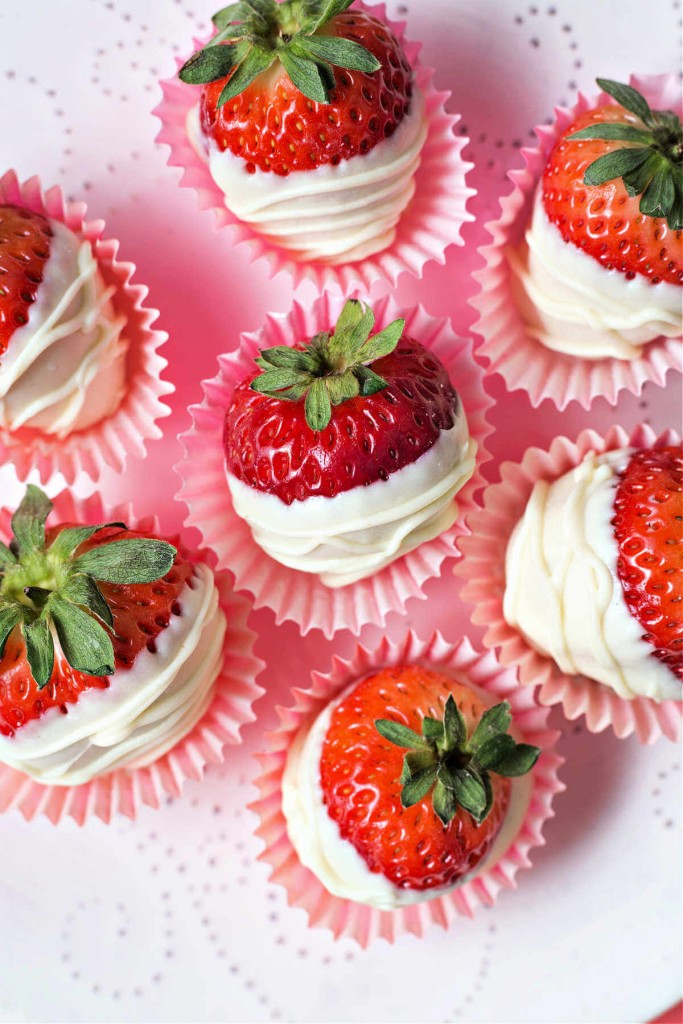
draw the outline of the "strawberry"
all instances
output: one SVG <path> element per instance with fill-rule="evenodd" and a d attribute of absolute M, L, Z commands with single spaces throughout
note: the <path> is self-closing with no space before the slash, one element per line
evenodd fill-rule
<path fill-rule="evenodd" d="M 109 687 L 109 677 L 130 667 L 143 647 L 154 653 L 156 637 L 180 611 L 178 597 L 193 570 L 190 563 L 168 542 L 128 529 L 121 523 L 90 526 L 64 524 L 46 531 L 45 523 L 53 505 L 41 490 L 31 484 L 11 523 L 15 536 L 9 547 L 0 542 L 0 735 L 11 736 L 28 722 L 42 717 L 49 709 L 58 707 L 63 713 L 89 689 Z"/>
<path fill-rule="evenodd" d="M 661 281 L 683 285 L 683 127 L 678 117 L 670 111 L 653 111 L 635 88 L 599 78 L 598 85 L 618 103 L 582 113 L 564 133 L 551 152 L 542 179 L 542 198 L 545 211 L 565 239 L 598 260 L 607 269 L 616 269 L 632 280 L 637 274 L 649 278 L 654 285 Z"/>
<path fill-rule="evenodd" d="M 441 362 L 416 341 L 403 336 L 404 321 L 399 319 L 372 337 L 373 311 L 352 299 L 345 306 L 333 332 L 321 332 L 307 344 L 291 348 L 284 346 L 264 350 L 256 361 L 264 372 L 247 378 L 236 388 L 225 418 L 224 445 L 227 468 L 237 479 L 256 489 L 274 494 L 287 504 L 316 495 L 330 497 L 356 487 L 369 485 L 416 461 L 437 439 L 441 431 L 453 428 L 460 401 Z"/>
<path fill-rule="evenodd" d="M 680 446 L 637 450 L 620 476 L 614 505 L 615 513 L 612 523 L 619 548 L 617 571 L 629 610 L 645 631 L 643 638 L 653 646 L 653 655 L 662 661 L 683 681 L 683 453 Z"/>
<path fill-rule="evenodd" d="M 0 205 L 0 359 L 6 351 L 14 331 L 28 322 L 30 306 L 35 302 L 39 285 L 43 279 L 46 263 L 50 255 L 52 232 L 49 222 L 44 216 L 14 205 Z"/>
<path fill-rule="evenodd" d="M 446 675 L 412 665 L 379 670 L 361 681 L 334 709 L 321 753 L 320 778 L 324 803 L 344 839 L 353 844 L 371 871 L 383 874 L 399 889 L 426 890 L 451 885 L 472 870 L 488 853 L 506 815 L 510 794 L 509 776 L 523 775 L 533 767 L 540 753 L 539 748 L 517 743 L 506 733 L 512 721 L 507 701 L 490 707 L 479 693 Z M 410 748 L 405 758 L 400 748 Z"/>
<path fill-rule="evenodd" d="M 369 152 L 377 143 L 390 136 L 409 111 L 412 92 L 412 72 L 398 41 L 383 22 L 362 11 L 346 11 L 354 0 L 287 0 L 279 5 L 272 0 L 245 0 L 222 11 L 213 18 L 219 34 L 183 66 L 179 73 L 182 81 L 203 85 L 200 109 L 203 131 L 215 140 L 220 150 L 228 149 L 245 160 L 248 172 L 258 169 L 286 176 L 292 170 L 307 170 Z"/>

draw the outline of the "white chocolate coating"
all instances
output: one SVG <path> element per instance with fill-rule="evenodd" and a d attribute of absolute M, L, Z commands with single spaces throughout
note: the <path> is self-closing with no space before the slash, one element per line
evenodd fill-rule
<path fill-rule="evenodd" d="M 190 140 L 201 157 L 208 160 L 212 177 L 225 196 L 225 205 L 236 215 L 274 243 L 288 249 L 297 261 L 319 261 L 336 264 L 360 260 L 383 250 L 393 243 L 397 223 L 413 196 L 415 189 L 414 177 L 420 162 L 420 154 L 427 136 L 427 124 L 424 100 L 416 86 L 409 111 L 390 138 L 381 140 L 366 154 L 358 154 L 335 165 L 325 164 L 310 170 L 295 170 L 284 176 L 256 168 L 253 174 L 246 170 L 246 161 L 228 150 L 220 151 L 214 140 L 202 134 L 197 107 L 188 114 L 187 129 Z"/>
<path fill-rule="evenodd" d="M 469 436 L 466 418 L 461 406 L 455 424 L 449 431 L 443 431 L 432 446 L 413 463 L 368 486 L 360 486 L 331 497 L 315 496 L 287 505 L 277 496 L 252 488 L 228 472 L 227 477 L 236 513 L 248 523 L 257 544 L 273 559 L 293 569 L 318 575 L 325 586 L 333 587 L 345 586 L 378 572 L 388 564 L 449 528 L 457 517 L 456 494 L 472 476 L 476 463 L 477 444 Z"/>
<path fill-rule="evenodd" d="M 122 336 L 126 318 L 116 316 L 111 301 L 112 289 L 104 285 L 90 242 L 81 240 L 61 223 L 50 219 L 53 237 L 43 280 L 37 291 L 36 301 L 29 307 L 29 321 L 12 334 L 7 352 L 0 358 L 0 427 L 9 430 L 30 427 L 61 438 L 72 432 L 84 429 L 112 414 L 119 405 L 125 391 L 127 342 Z"/>
<path fill-rule="evenodd" d="M 67 715 L 56 708 L 49 709 L 42 718 L 29 722 L 10 737 L 0 736 L 0 760 L 46 785 L 78 786 L 113 770 L 141 768 L 156 761 L 188 734 L 208 708 L 222 663 L 226 619 L 219 605 L 213 574 L 205 564 L 197 563 L 191 587 L 187 583 L 178 599 L 182 610 L 156 638 L 156 653 L 141 651 L 131 668 L 111 676 L 109 688 L 85 691 L 76 704 L 67 704 Z"/>
<path fill-rule="evenodd" d="M 504 617 L 509 624 L 520 630 L 535 649 L 552 658 L 563 672 L 585 676 L 609 686 L 623 698 L 683 699 L 681 684 L 671 670 L 654 656 L 654 647 L 642 638 L 645 630 L 630 613 L 617 574 L 618 545 L 611 524 L 618 474 L 626 467 L 632 450 L 622 449 L 598 456 L 591 452 L 578 467 L 551 483 L 539 481 L 535 486 L 524 513 L 513 534 L 507 549 Z"/>
<path fill-rule="evenodd" d="M 641 356 L 644 345 L 660 336 L 677 337 L 683 334 L 683 288 L 665 281 L 654 284 L 638 273 L 630 281 L 622 271 L 606 269 L 596 258 L 565 241 L 556 225 L 549 220 L 543 206 L 540 183 L 535 198 L 531 223 L 522 243 L 507 253 L 511 272 L 511 285 L 516 304 L 522 313 L 529 334 L 554 351 L 587 359 L 613 358 L 630 361 Z"/>
<path fill-rule="evenodd" d="M 282 786 L 282 805 L 289 837 L 303 865 L 309 869 L 333 895 L 384 910 L 391 910 L 434 899 L 458 888 L 482 871 L 493 867 L 504 854 L 520 828 L 529 803 L 532 785 L 530 775 L 511 780 L 510 802 L 504 822 L 488 854 L 470 875 L 464 876 L 453 885 L 425 890 L 398 888 L 382 873 L 372 871 L 351 842 L 342 838 L 337 822 L 331 818 L 324 803 L 320 775 L 320 761 L 325 738 L 334 709 L 357 685 L 355 681 L 334 701 L 327 705 L 311 725 L 299 731 L 289 750 Z"/>

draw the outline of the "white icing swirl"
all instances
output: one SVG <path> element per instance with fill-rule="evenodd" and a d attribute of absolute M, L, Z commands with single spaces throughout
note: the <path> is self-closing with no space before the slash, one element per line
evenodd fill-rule
<path fill-rule="evenodd" d="M 531 224 L 518 248 L 508 250 L 512 289 L 516 303 L 524 318 L 528 333 L 552 350 L 586 359 L 612 358 L 630 360 L 638 358 L 645 344 L 660 336 L 677 337 L 683 333 L 683 289 L 665 280 L 653 285 L 644 275 L 636 274 L 630 281 L 622 271 L 606 269 L 596 258 L 565 241 L 556 225 L 549 220 L 543 206 L 540 183 L 535 197 Z"/>
<path fill-rule="evenodd" d="M 622 449 L 600 456 L 590 453 L 578 467 L 551 483 L 539 481 L 534 488 L 525 511 L 512 536 L 506 554 L 505 621 L 521 631 L 534 648 L 553 659 L 564 673 L 582 675 L 607 685 L 624 698 L 682 699 L 682 686 L 670 669 L 654 656 L 654 647 L 642 638 L 645 631 L 629 611 L 617 573 L 618 546 L 611 523 L 618 474 L 627 466 L 631 449 Z"/>
<path fill-rule="evenodd" d="M 13 332 L 7 351 L 0 360 L 0 426 L 8 430 L 30 427 L 60 437 L 88 427 L 112 414 L 119 405 L 125 390 L 127 341 L 121 336 L 126 318 L 116 316 L 111 300 L 114 289 L 105 287 L 89 241 L 82 241 L 61 223 L 50 219 L 53 237 L 43 280 L 38 289 L 35 303 L 30 307 L 28 323 Z"/>
<path fill-rule="evenodd" d="M 399 888 L 381 873 L 372 871 L 352 843 L 341 837 L 339 826 L 330 816 L 325 805 L 320 777 L 320 764 L 323 746 L 333 712 L 337 706 L 359 683 L 355 680 L 337 699 L 329 704 L 310 725 L 301 729 L 290 746 L 282 784 L 282 805 L 289 837 L 303 865 L 308 868 L 333 895 L 384 910 L 391 910 L 439 897 L 461 886 L 483 870 L 492 868 L 503 856 L 520 828 L 529 803 L 532 784 L 530 775 L 512 781 L 509 806 L 504 822 L 488 854 L 469 875 L 463 876 L 453 885 L 423 890 Z M 489 705 L 491 696 L 483 695 Z"/>
<path fill-rule="evenodd" d="M 10 737 L 0 737 L 0 760 L 46 785 L 80 785 L 118 768 L 135 769 L 154 763 L 188 734 L 207 709 L 213 696 L 214 684 L 221 668 L 226 619 L 219 605 L 213 574 L 205 564 L 197 563 L 191 585 L 186 584 L 178 599 L 183 614 L 171 617 L 169 624 L 155 639 L 156 652 L 141 651 L 131 668 L 111 676 L 109 688 L 87 690 L 76 703 L 67 705 L 67 715 L 54 707 L 41 718 L 29 722 Z"/>
<path fill-rule="evenodd" d="M 310 170 L 295 170 L 284 176 L 256 168 L 253 174 L 246 171 L 246 161 L 228 150 L 221 151 L 213 140 L 202 133 L 197 107 L 188 114 L 187 129 L 190 140 L 201 157 L 208 160 L 212 177 L 225 196 L 225 205 L 239 218 L 252 226 L 274 243 L 288 249 L 299 262 L 318 261 L 335 264 L 360 260 L 385 249 L 394 241 L 397 222 L 413 197 L 415 186 L 414 177 L 420 162 L 420 154 L 427 135 L 427 123 L 423 96 L 415 86 L 409 111 L 390 138 L 381 140 L 366 154 L 358 154 L 336 165 L 326 164 Z"/>
<path fill-rule="evenodd" d="M 456 494 L 472 476 L 476 463 L 477 443 L 469 437 L 466 417 L 461 408 L 454 427 L 442 432 L 433 445 L 414 462 L 389 475 L 388 479 L 342 492 L 333 497 L 315 496 L 287 505 L 277 496 L 252 488 L 228 472 L 227 477 L 236 513 L 248 523 L 257 544 L 273 559 L 293 569 L 318 575 L 327 587 L 345 586 L 378 572 L 388 564 L 449 528 L 457 517 Z"/>

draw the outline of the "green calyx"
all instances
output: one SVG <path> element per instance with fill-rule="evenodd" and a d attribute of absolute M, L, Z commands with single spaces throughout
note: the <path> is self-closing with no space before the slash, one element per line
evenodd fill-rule
<path fill-rule="evenodd" d="M 233 72 L 218 99 L 219 108 L 246 89 L 254 80 L 277 61 L 281 62 L 295 87 L 312 101 L 327 104 L 335 84 L 333 66 L 370 73 L 377 71 L 381 65 L 372 53 L 360 44 L 348 39 L 318 33 L 327 24 L 350 7 L 354 0 L 283 0 L 282 4 L 273 0 L 241 0 L 220 10 L 212 17 L 217 33 L 207 45 L 192 56 L 179 71 L 180 80 L 190 84 L 206 84 L 223 78 Z"/>
<path fill-rule="evenodd" d="M 526 744 L 517 744 L 508 732 L 512 720 L 508 701 L 502 702 L 486 710 L 469 738 L 466 721 L 451 694 L 446 701 L 443 721 L 427 717 L 423 718 L 421 734 L 392 720 L 382 719 L 375 721 L 375 727 L 381 736 L 397 746 L 410 749 L 405 756 L 400 782 L 402 786 L 401 803 L 407 808 L 421 801 L 431 790 L 434 811 L 446 827 L 460 807 L 467 811 L 478 825 L 486 819 L 493 805 L 493 792 L 490 779 L 490 772 L 509 777 L 522 776 L 533 768 L 540 754 L 540 748 Z"/>
<path fill-rule="evenodd" d="M 26 646 L 27 658 L 32 675 L 40 690 L 49 683 L 54 668 L 55 637 L 66 660 L 75 670 L 94 676 L 109 676 L 114 670 L 114 651 L 110 633 L 113 626 L 112 612 L 98 585 L 98 581 L 117 584 L 151 583 L 165 576 L 173 564 L 177 549 L 162 540 L 130 538 L 109 542 L 78 555 L 78 548 L 97 532 L 108 527 L 126 527 L 122 522 L 64 528 L 48 546 L 45 525 L 53 504 L 43 491 L 30 484 L 12 520 L 13 539 L 8 547 L 0 541 L 0 660 L 4 656 L 7 640 L 15 628 L 20 627 Z"/>
<path fill-rule="evenodd" d="M 389 383 L 369 368 L 369 364 L 393 352 L 403 334 L 405 321 L 399 318 L 380 332 L 370 336 L 376 320 L 372 310 L 357 300 L 348 300 L 345 305 L 333 333 L 321 332 L 301 349 L 280 346 L 261 351 L 256 361 L 263 372 L 251 383 L 251 390 L 282 400 L 294 402 L 304 400 L 306 420 L 312 430 L 321 431 L 330 423 L 333 407 L 349 399 L 373 395 L 387 387 Z"/>
<path fill-rule="evenodd" d="M 609 80 L 598 78 L 597 83 L 605 92 L 638 118 L 640 124 L 606 123 L 589 126 L 569 136 L 570 140 L 594 139 L 627 142 L 629 146 L 617 148 L 594 161 L 585 171 L 584 184 L 599 185 L 621 177 L 630 197 L 641 195 L 639 209 L 644 215 L 665 219 L 672 230 L 683 229 L 683 127 L 678 116 L 670 111 L 652 111 L 643 96 L 632 87 Z"/>

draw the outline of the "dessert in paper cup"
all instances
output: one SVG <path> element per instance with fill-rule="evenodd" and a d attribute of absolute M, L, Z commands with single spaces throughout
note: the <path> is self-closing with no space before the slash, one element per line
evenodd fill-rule
<path fill-rule="evenodd" d="M 129 505 L 105 511 L 97 495 L 80 501 L 65 489 L 51 502 L 40 489 L 30 484 L 16 512 L 0 511 L 0 811 L 18 810 L 27 820 L 43 814 L 54 823 L 70 817 L 80 824 L 95 816 L 108 823 L 117 813 L 133 818 L 141 806 L 159 807 L 165 799 L 180 795 L 186 779 L 201 779 L 208 764 L 222 762 L 226 745 L 239 743 L 241 726 L 253 720 L 252 704 L 264 691 L 254 682 L 263 665 L 253 654 L 254 634 L 247 628 L 248 603 L 233 592 L 227 574 L 217 572 L 211 554 L 189 551 L 178 537 L 167 543 L 154 517 L 138 519 Z"/>
<path fill-rule="evenodd" d="M 170 146 L 170 165 L 183 168 L 182 185 L 196 189 L 201 209 L 214 209 L 219 227 L 230 225 L 235 240 L 248 242 L 252 260 L 265 255 L 273 275 L 285 269 L 296 283 L 311 278 L 320 290 L 335 282 L 345 289 L 370 286 L 377 278 L 394 282 L 405 269 L 419 277 L 427 261 L 445 262 L 445 249 L 461 242 L 461 226 L 472 218 L 465 206 L 474 192 L 464 182 L 470 165 L 461 156 L 467 139 L 453 134 L 458 119 L 443 108 L 449 94 L 435 90 L 432 70 L 418 63 L 419 46 L 403 39 L 404 24 L 389 21 L 384 5 L 368 6 L 348 0 L 337 5 L 330 18 L 314 3 L 293 4 L 287 1 L 261 15 L 252 13 L 245 23 L 225 21 L 223 11 L 213 17 L 217 35 L 182 66 L 179 77 L 162 82 L 163 100 L 155 112 L 163 124 L 157 140 Z M 241 32 L 256 40 L 250 50 Z"/>
<path fill-rule="evenodd" d="M 553 815 L 552 798 L 564 788 L 556 775 L 563 760 L 554 750 L 559 733 L 547 729 L 547 710 L 537 706 L 532 690 L 519 687 L 515 671 L 501 667 L 492 652 L 478 653 L 466 638 L 451 646 L 437 632 L 425 642 L 410 631 L 397 643 L 384 638 L 376 652 L 359 645 L 350 662 L 335 657 L 329 674 L 313 673 L 311 689 L 295 689 L 293 706 L 280 709 L 280 725 L 270 736 L 267 750 L 260 756 L 259 799 L 251 806 L 261 820 L 257 832 L 266 845 L 260 857 L 273 867 L 272 880 L 286 888 L 290 904 L 305 909 L 311 926 L 328 927 L 336 937 L 350 937 L 364 947 L 379 936 L 391 942 L 406 932 L 420 936 L 431 923 L 450 928 L 459 916 L 472 917 L 479 906 L 493 906 L 501 889 L 516 887 L 517 871 L 531 866 L 530 850 L 544 843 L 543 825 Z"/>
<path fill-rule="evenodd" d="M 271 607 L 278 622 L 293 620 L 305 634 L 316 627 L 329 637 L 342 628 L 358 633 L 365 623 L 382 624 L 390 611 L 401 611 L 409 597 L 422 597 L 424 581 L 438 574 L 445 559 L 454 556 L 466 512 L 474 508 L 489 429 L 485 414 L 490 404 L 469 342 L 455 336 L 448 320 L 429 318 L 420 307 L 401 312 L 388 297 L 370 305 L 325 294 L 308 308 L 295 303 L 289 315 L 269 316 L 261 332 L 242 336 L 237 350 L 219 358 L 219 376 L 204 383 L 204 402 L 192 408 L 193 428 L 181 438 L 186 455 L 177 469 L 184 483 L 179 496 L 189 508 L 187 523 L 200 530 L 204 543 L 235 576 L 236 588 L 253 594 L 256 607 Z"/>
<path fill-rule="evenodd" d="M 487 266 L 475 274 L 481 290 L 472 301 L 480 316 L 474 329 L 484 338 L 478 350 L 492 371 L 501 374 L 509 390 L 526 390 L 533 407 L 548 397 L 561 410 L 572 400 L 587 409 L 598 395 L 615 404 L 622 389 L 639 394 L 647 380 L 663 386 L 668 370 L 682 366 L 683 242 L 683 212 L 677 199 L 680 168 L 673 156 L 683 142 L 680 83 L 674 75 L 632 77 L 630 87 L 598 78 L 603 92 L 593 99 L 580 94 L 574 108 L 556 108 L 554 124 L 537 127 L 538 147 L 523 150 L 525 169 L 510 172 L 514 190 L 501 201 L 502 217 L 487 226 L 493 241 L 480 250 Z"/>
<path fill-rule="evenodd" d="M 651 743 L 663 735 L 674 741 L 680 736 L 682 710 L 683 616 L 681 612 L 681 556 L 683 519 L 680 439 L 671 430 L 657 438 L 649 426 L 639 426 L 630 434 L 616 426 L 603 437 L 591 430 L 583 431 L 575 442 L 559 436 L 547 451 L 529 447 L 520 464 L 503 463 L 501 481 L 486 488 L 483 509 L 471 516 L 456 573 L 466 579 L 462 597 L 475 605 L 472 622 L 486 626 L 485 646 L 498 649 L 501 663 L 518 668 L 521 683 L 538 688 L 538 698 L 543 705 L 560 704 L 570 721 L 584 716 L 589 730 L 596 733 L 611 727 L 620 739 L 635 733 L 641 743 Z"/>
<path fill-rule="evenodd" d="M 118 241 L 103 238 L 103 221 L 85 221 L 85 204 L 66 202 L 60 188 L 54 187 L 43 192 L 36 176 L 22 184 L 11 170 L 0 177 L 0 461 L 12 461 L 21 480 L 33 469 L 46 482 L 58 471 L 70 485 L 81 472 L 97 481 L 106 467 L 121 472 L 129 455 L 144 456 L 145 441 L 162 436 L 157 421 L 171 412 L 162 399 L 175 389 L 160 377 L 167 363 L 158 352 L 167 335 L 150 327 L 159 314 L 142 305 L 148 289 L 131 283 L 135 265 L 117 260 Z"/>

